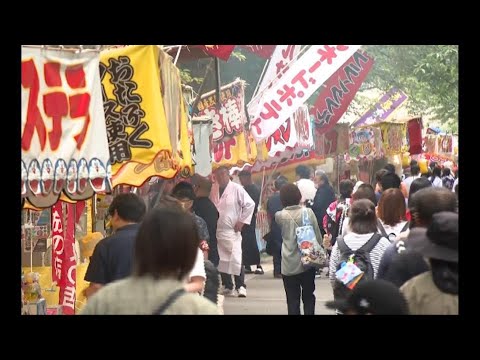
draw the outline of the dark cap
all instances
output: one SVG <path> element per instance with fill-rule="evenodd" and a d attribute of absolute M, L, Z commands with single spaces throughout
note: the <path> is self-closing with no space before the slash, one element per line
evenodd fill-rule
<path fill-rule="evenodd" d="M 384 280 L 377 279 L 358 284 L 345 300 L 338 300 L 325 303 L 328 308 L 337 309 L 343 313 L 352 311 L 359 315 L 364 315 L 368 314 L 377 315 L 408 315 L 408 306 L 404 297 L 398 288 L 393 284 Z"/>
<path fill-rule="evenodd" d="M 431 223 L 428 229 L 412 229 L 408 237 L 408 248 L 417 252 L 429 258 L 458 263 L 458 214 L 453 212 L 440 212 L 433 214 Z"/>

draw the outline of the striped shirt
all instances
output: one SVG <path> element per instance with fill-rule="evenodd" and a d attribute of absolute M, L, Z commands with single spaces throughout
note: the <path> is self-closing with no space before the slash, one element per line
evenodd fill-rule
<path fill-rule="evenodd" d="M 370 253 L 370 257 L 372 265 L 374 272 L 374 278 L 376 278 L 378 270 L 383 254 L 387 248 L 391 243 L 386 238 L 382 237 Z M 373 233 L 361 234 L 351 233 L 346 234 L 344 238 L 345 243 L 352 251 L 356 251 L 366 243 L 373 235 Z M 340 261 L 340 251 L 338 247 L 338 240 L 334 245 L 330 256 L 329 271 L 329 276 L 332 287 L 335 282 L 335 274 L 337 270 L 337 267 Z"/>

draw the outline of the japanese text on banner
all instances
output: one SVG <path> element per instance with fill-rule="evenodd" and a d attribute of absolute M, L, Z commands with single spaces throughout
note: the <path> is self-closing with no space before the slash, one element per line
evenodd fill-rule
<path fill-rule="evenodd" d="M 278 81 L 289 68 L 287 65 L 291 61 L 297 56 L 300 50 L 300 45 L 278 45 L 273 55 L 260 86 L 260 92 L 272 87 L 276 81 Z M 290 148 L 294 148 L 297 144 L 298 137 L 296 135 L 297 132 L 295 126 L 296 122 L 291 121 L 294 116 L 292 115 L 266 140 L 266 144 L 269 156 L 274 156 L 278 153 Z M 255 112 L 258 105 L 258 101 L 261 100 L 261 92 L 260 97 L 250 104 L 249 112 Z M 300 111 L 300 107 L 297 111 Z"/>
<path fill-rule="evenodd" d="M 62 282 L 60 283 L 59 304 L 62 306 L 63 314 L 68 315 L 75 315 L 76 285 L 76 266 L 75 243 L 74 235 L 75 229 L 74 209 L 75 205 L 73 204 L 67 204 L 67 228 L 65 232 L 63 257 L 62 278 Z"/>
<path fill-rule="evenodd" d="M 392 115 L 394 111 L 404 104 L 408 97 L 405 93 L 399 89 L 393 88 L 385 94 L 380 99 L 375 105 L 364 113 L 361 118 L 354 122 L 351 126 L 356 127 L 378 123 L 385 121 Z"/>
<path fill-rule="evenodd" d="M 283 76 L 272 88 L 265 92 L 258 108 L 253 118 L 252 127 L 252 133 L 257 142 L 262 140 L 269 136 L 284 123 L 285 120 L 297 109 L 342 65 L 359 49 L 360 45 L 313 45 L 290 67 Z"/>
<path fill-rule="evenodd" d="M 159 50 L 158 46 L 133 46 L 105 51 L 101 55 L 100 72 L 102 86 L 106 126 L 108 135 L 113 177 L 112 181 L 114 186 L 121 183 L 139 186 L 147 179 L 135 173 L 132 169 L 139 165 L 150 165 L 159 154 L 163 154 L 169 160 L 173 160 L 172 150 L 165 113 L 161 88 L 159 61 Z M 168 168 L 165 173 L 161 172 L 154 175 L 170 177 L 175 174 L 176 170 Z"/>
<path fill-rule="evenodd" d="M 220 96 L 221 108 L 217 109 L 216 104 L 217 100 L 214 92 L 210 92 L 203 95 L 200 100 L 195 111 L 198 116 L 207 116 L 212 119 L 213 125 L 212 146 L 214 165 L 237 165 L 245 163 L 252 163 L 256 157 L 256 147 L 249 134 L 245 134 L 244 127 L 246 120 L 246 113 L 244 109 L 244 82 L 241 80 L 237 80 L 223 87 L 220 92 Z"/>
<path fill-rule="evenodd" d="M 246 121 L 246 115 L 242 105 L 243 105 L 243 85 L 239 82 L 238 82 L 221 90 L 220 95 L 221 109 L 216 109 L 216 95 L 213 93 L 208 93 L 203 95 L 197 106 L 199 116 L 208 116 L 212 118 L 213 124 L 213 142 L 219 142 L 223 141 L 224 137 L 231 137 L 243 131 L 244 124 Z"/>
<path fill-rule="evenodd" d="M 328 79 L 325 84 L 326 89 L 321 92 L 315 103 L 314 107 L 309 110 L 314 117 L 317 135 L 326 133 L 335 126 L 347 109 L 373 65 L 373 59 L 360 51 L 358 51 Z"/>
<path fill-rule="evenodd" d="M 62 190 L 77 201 L 90 197 L 94 191 L 105 191 L 107 186 L 109 154 L 101 94 L 98 68 L 99 56 L 94 53 L 73 53 L 22 47 L 21 84 L 22 108 L 22 136 L 21 140 L 22 154 L 22 196 L 27 197 L 32 204 L 39 207 L 50 207 L 57 201 Z"/>
<path fill-rule="evenodd" d="M 301 47 L 300 45 L 277 45 L 259 86 L 257 94 L 247 106 L 248 112 L 251 118 L 256 113 L 260 102 L 263 98 L 263 94 L 267 88 L 271 88 L 283 75 L 289 68 L 288 64 L 296 57 L 300 51 Z"/>
<path fill-rule="evenodd" d="M 59 286 L 62 281 L 62 274 L 64 247 L 64 240 L 63 217 L 62 204 L 59 200 L 52 208 L 51 228 L 52 230 L 52 281 L 57 283 Z"/>

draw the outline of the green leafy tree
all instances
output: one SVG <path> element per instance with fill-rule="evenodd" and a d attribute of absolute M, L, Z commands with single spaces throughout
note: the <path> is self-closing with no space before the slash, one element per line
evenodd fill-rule
<path fill-rule="evenodd" d="M 393 86 L 400 88 L 409 96 L 408 106 L 410 111 L 415 114 L 431 115 L 445 125 L 452 127 L 458 122 L 458 46 L 454 45 L 368 45 L 361 47 L 375 58 L 375 63 L 360 90 L 376 88 L 386 92 Z"/>

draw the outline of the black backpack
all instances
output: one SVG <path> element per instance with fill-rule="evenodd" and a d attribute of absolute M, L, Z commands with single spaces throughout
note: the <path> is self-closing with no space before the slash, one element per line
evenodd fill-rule
<path fill-rule="evenodd" d="M 346 244 L 342 236 L 338 236 L 337 240 L 340 253 L 340 259 L 336 271 L 338 271 L 342 266 L 342 262 L 348 262 L 351 255 L 353 255 L 354 263 L 358 268 L 364 272 L 364 274 L 356 285 L 357 285 L 366 281 L 374 279 L 374 272 L 370 257 L 370 253 L 374 248 L 383 236 L 378 233 L 374 233 L 372 237 L 361 247 L 355 251 L 351 250 Z M 348 296 L 351 291 L 348 287 L 338 280 L 335 280 L 333 288 L 334 298 L 335 300 L 344 299 Z"/>

